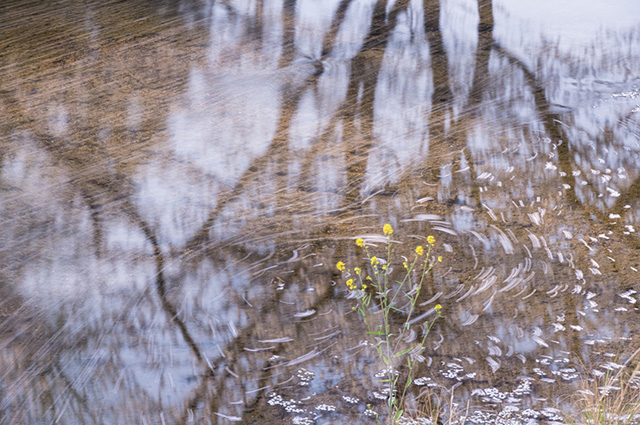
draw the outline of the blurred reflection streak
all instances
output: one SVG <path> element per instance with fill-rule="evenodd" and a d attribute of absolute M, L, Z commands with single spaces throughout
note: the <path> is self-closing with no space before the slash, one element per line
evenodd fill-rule
<path fill-rule="evenodd" d="M 298 56 L 314 59 L 319 59 L 322 55 L 323 41 L 332 23 L 332 19 L 342 0 L 327 0 L 320 2 L 313 0 L 301 0 L 296 2 L 296 7 L 294 44 Z"/>
<path fill-rule="evenodd" d="M 378 27 L 372 25 L 362 45 L 362 53 L 355 57 L 352 64 L 349 87 L 347 91 L 347 99 L 358 102 L 345 111 L 345 118 L 350 120 L 349 124 L 358 130 L 361 143 L 353 143 L 345 158 L 347 178 L 346 191 L 342 208 L 348 208 L 360 199 L 361 195 L 369 194 L 376 187 L 366 183 L 370 169 L 371 150 L 375 143 L 374 127 L 376 86 L 379 78 L 384 56 L 387 50 L 392 31 L 396 26 L 398 16 L 407 6 L 407 1 L 397 1 L 387 16 L 383 2 L 377 2 L 371 19 L 380 23 Z M 365 182 L 360 181 L 361 175 L 365 175 Z"/>
<path fill-rule="evenodd" d="M 397 24 L 390 28 L 390 36 L 378 76 L 373 107 L 373 133 L 379 148 L 369 156 L 367 175 L 370 187 L 374 181 L 387 181 L 391 184 L 396 184 L 401 173 L 410 168 L 414 160 L 426 157 L 429 143 L 427 121 L 431 111 L 431 100 L 433 93 L 433 83 L 428 45 L 425 39 L 422 4 L 418 3 L 415 7 L 411 4 L 405 12 L 397 15 L 398 19 Z"/>
<path fill-rule="evenodd" d="M 425 23 L 431 31 L 427 34 L 433 50 L 447 45 L 447 55 L 434 55 L 440 59 L 433 66 L 437 87 L 432 93 L 433 111 L 430 115 L 429 132 L 432 140 L 438 140 L 440 144 L 445 144 L 447 151 L 461 154 L 457 169 L 448 170 L 445 164 L 436 165 L 443 159 L 433 154 L 428 156 L 426 168 L 431 174 L 427 181 L 443 183 L 457 171 L 462 171 L 463 166 L 470 171 L 464 174 L 474 180 L 476 176 L 474 159 L 467 161 L 465 147 L 470 146 L 474 155 L 472 140 L 469 135 L 474 118 L 480 119 L 478 107 L 486 91 L 490 86 L 489 60 L 493 45 L 493 9 L 491 0 L 478 1 L 477 42 L 475 47 L 475 61 L 471 72 L 463 72 L 462 75 L 472 75 L 471 86 L 466 90 L 467 83 L 461 81 L 456 67 L 466 67 L 465 58 L 470 56 L 472 47 L 467 45 L 469 37 L 463 42 L 452 44 L 443 40 L 448 40 L 452 37 L 451 33 L 469 27 L 458 25 L 454 28 L 446 26 L 451 24 L 451 20 L 445 22 L 442 31 L 435 31 L 436 22 L 434 17 L 426 18 Z M 471 197 L 478 205 L 482 202 L 478 185 L 474 181 L 466 185 L 471 191 Z M 454 202 L 458 199 L 456 194 L 451 194 L 446 186 L 439 196 L 441 201 L 453 198 Z M 453 2 L 444 13 L 453 14 L 460 20 L 461 12 L 451 8 L 454 4 Z M 452 69 L 448 69 L 447 57 L 458 55 Z M 454 86 L 455 100 L 450 103 L 451 95 L 448 86 Z M 440 177 L 432 174 L 440 168 Z M 433 8 L 433 13 L 439 12 L 439 8 Z M 442 32 L 449 33 L 445 39 Z M 455 37 L 465 37 L 461 34 Z M 480 121 L 477 126 L 482 126 Z"/>

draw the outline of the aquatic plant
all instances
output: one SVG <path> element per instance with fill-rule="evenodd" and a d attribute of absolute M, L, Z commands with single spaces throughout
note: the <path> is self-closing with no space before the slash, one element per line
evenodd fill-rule
<path fill-rule="evenodd" d="M 617 365 L 609 364 L 606 368 L 607 372 L 594 371 L 582 380 L 579 395 L 571 402 L 578 410 L 577 414 L 565 414 L 567 423 L 573 425 L 628 425 L 640 423 L 640 365 L 636 358 L 640 352 L 638 348 L 623 365 Z M 628 369 L 632 361 L 637 364 L 632 369 Z M 617 373 L 612 371 L 617 368 Z"/>
<path fill-rule="evenodd" d="M 369 248 L 376 246 L 359 237 L 354 243 L 366 253 L 367 262 L 363 268 L 355 267 L 351 271 L 342 260 L 335 265 L 342 272 L 349 294 L 357 300 L 357 305 L 352 308 L 358 312 L 364 323 L 369 343 L 376 349 L 378 357 L 385 365 L 384 372 L 379 376 L 387 394 L 388 424 L 396 424 L 404 413 L 407 391 L 412 383 L 414 366 L 425 359 L 422 355 L 427 337 L 434 323 L 441 315 L 442 306 L 438 303 L 434 308 L 435 316 L 431 321 L 414 318 L 417 303 L 426 277 L 435 264 L 442 261 L 442 257 L 432 257 L 432 251 L 436 243 L 434 236 L 427 236 L 427 250 L 421 245 L 415 247 L 412 254 L 413 259 L 402 257 L 402 273 L 393 273 L 394 268 L 391 236 L 394 230 L 390 224 L 384 224 L 383 231 L 386 241 L 385 258 L 373 255 Z M 406 379 L 398 389 L 400 374 L 396 368 L 406 365 Z M 393 321 L 396 312 L 402 318 L 399 325 Z M 377 414 L 369 413 L 379 419 Z"/>

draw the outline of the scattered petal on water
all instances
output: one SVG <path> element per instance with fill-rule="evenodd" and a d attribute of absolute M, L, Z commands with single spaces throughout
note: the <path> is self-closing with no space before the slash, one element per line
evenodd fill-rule
<path fill-rule="evenodd" d="M 351 404 L 358 404 L 360 400 L 358 398 L 347 396 L 342 396 L 342 399 L 348 403 Z"/>
<path fill-rule="evenodd" d="M 263 340 L 259 340 L 260 343 L 281 343 L 293 341 L 293 338 L 287 337 L 280 337 L 282 338 L 269 339 Z"/>
<path fill-rule="evenodd" d="M 336 411 L 336 407 L 331 405 L 326 404 L 322 404 L 315 407 L 315 410 L 324 411 Z"/>
<path fill-rule="evenodd" d="M 219 412 L 212 412 L 216 415 L 223 418 L 233 422 L 238 422 L 242 421 L 242 417 L 232 416 L 226 415 Z"/>

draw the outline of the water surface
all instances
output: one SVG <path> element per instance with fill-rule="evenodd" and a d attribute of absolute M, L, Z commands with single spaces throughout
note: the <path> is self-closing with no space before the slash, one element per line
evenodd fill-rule
<path fill-rule="evenodd" d="M 365 338 L 335 262 L 363 266 L 363 252 L 353 244 L 357 236 L 375 243 L 386 221 L 394 225 L 394 250 L 403 255 L 434 234 L 438 254 L 443 256 L 421 296 L 419 314 L 429 314 L 439 302 L 445 317 L 436 323 L 428 341 L 428 358 L 415 376 L 444 394 L 454 386 L 457 404 L 470 407 L 471 423 L 561 421 L 556 410 L 576 388 L 581 372 L 616 367 L 638 346 L 638 293 L 640 285 L 640 10 L 636 2 L 528 2 L 512 0 L 338 1 L 233 0 L 201 2 L 11 2 L 0 9 L 0 423 L 126 424 L 177 423 L 376 423 L 364 414 L 366 403 L 383 412 L 374 375 L 382 369 L 373 352 L 360 344 Z"/>

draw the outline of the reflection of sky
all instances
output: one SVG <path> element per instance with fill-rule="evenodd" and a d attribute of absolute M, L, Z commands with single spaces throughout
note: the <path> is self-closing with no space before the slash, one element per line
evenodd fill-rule
<path fill-rule="evenodd" d="M 617 0 L 613 2 L 606 0 L 565 0 L 561 1 L 551 0 L 526 1 L 520 0 L 494 0 L 494 9 L 498 10 L 502 8 L 515 20 L 529 21 L 533 27 L 539 27 L 550 40 L 560 40 L 562 45 L 569 47 L 589 43 L 603 30 L 611 29 L 616 30 L 625 30 L 640 25 L 640 3 L 636 0 Z M 498 31 L 500 26 L 496 26 Z"/>
<path fill-rule="evenodd" d="M 299 55 L 305 57 L 316 59 L 320 58 L 322 54 L 322 44 L 324 34 L 329 30 L 334 13 L 341 0 L 302 0 L 296 2 L 296 23 L 295 44 Z"/>
<path fill-rule="evenodd" d="M 440 18 L 440 25 L 449 65 L 448 71 L 451 89 L 454 95 L 454 111 L 457 115 L 466 103 L 473 78 L 474 57 L 477 44 L 477 31 L 478 19 L 477 6 L 473 0 L 452 0 L 443 2 Z"/>
<path fill-rule="evenodd" d="M 247 75 L 243 77 L 207 77 L 203 71 L 193 69 L 189 81 L 189 89 L 186 94 L 189 105 L 178 109 L 169 117 L 169 124 L 176 153 L 191 160 L 208 173 L 212 173 L 218 181 L 225 185 L 233 185 L 246 170 L 252 158 L 265 152 L 274 136 L 278 112 L 279 88 L 257 69 L 246 69 Z"/>

